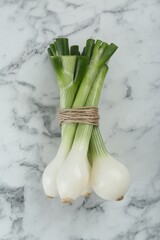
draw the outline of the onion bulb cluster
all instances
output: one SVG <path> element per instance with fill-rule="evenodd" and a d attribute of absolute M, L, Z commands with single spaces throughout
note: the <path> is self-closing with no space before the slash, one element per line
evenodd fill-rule
<path fill-rule="evenodd" d="M 75 200 L 81 195 L 87 198 L 93 190 L 97 195 L 103 199 L 108 200 L 122 200 L 129 187 L 131 178 L 128 169 L 122 164 L 109 155 L 109 154 L 102 158 L 97 159 L 93 161 L 92 168 L 87 158 L 88 157 L 81 157 L 74 155 L 70 156 L 60 165 L 56 159 L 52 160 L 45 170 L 43 174 L 42 181 L 44 190 L 46 195 L 51 198 L 57 197 L 59 195 L 63 203 L 71 203 Z"/>

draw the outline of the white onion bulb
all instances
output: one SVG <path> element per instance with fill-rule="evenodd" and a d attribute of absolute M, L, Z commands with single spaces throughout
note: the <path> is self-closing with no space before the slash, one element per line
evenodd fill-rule
<path fill-rule="evenodd" d="M 56 181 L 57 172 L 59 169 L 62 163 L 63 162 L 59 160 L 61 159 L 56 158 L 54 159 L 48 164 L 43 173 L 42 178 L 42 183 L 44 191 L 47 197 L 52 198 L 57 197 L 58 195 L 58 193 Z"/>
<path fill-rule="evenodd" d="M 90 197 L 88 196 L 92 193 L 92 189 L 90 177 L 89 180 L 82 194 L 81 195 L 85 197 Z"/>
<path fill-rule="evenodd" d="M 93 162 L 92 170 L 91 175 L 91 180 L 93 189 L 97 195 L 106 200 L 121 200 L 128 189 L 130 184 L 131 178 L 128 169 L 122 164 L 109 155 L 107 157 L 101 158 L 94 161 Z"/>
<path fill-rule="evenodd" d="M 87 184 L 89 179 L 90 173 L 90 165 L 86 156 L 82 157 L 81 158 L 81 154 L 75 153 L 70 152 L 70 153 L 60 168 L 57 175 L 57 184 L 58 192 L 62 200 L 62 202 L 66 203 L 70 203 L 72 202 L 81 195 Z"/>

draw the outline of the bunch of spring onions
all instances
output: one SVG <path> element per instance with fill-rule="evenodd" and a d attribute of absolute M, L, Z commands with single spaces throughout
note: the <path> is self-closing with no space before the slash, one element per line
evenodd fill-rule
<path fill-rule="evenodd" d="M 80 196 L 88 196 L 93 190 L 97 195 L 106 200 L 121 200 L 127 191 L 130 183 L 130 175 L 126 167 L 116 160 L 108 153 L 101 135 L 99 127 L 88 124 L 76 123 L 64 123 L 61 128 L 61 142 L 57 153 L 53 160 L 48 165 L 45 169 L 42 178 L 42 182 L 45 194 L 49 197 L 52 198 L 59 196 L 64 203 L 71 203 Z M 48 51 L 49 57 L 54 70 L 60 93 L 60 109 L 77 108 L 87 106 L 92 106 L 97 107 L 99 101 L 100 95 L 105 77 L 108 71 L 108 62 L 118 47 L 114 43 L 109 44 L 98 40 L 88 39 L 81 54 L 77 45 L 69 47 L 68 38 L 58 38 L 49 46 Z"/>

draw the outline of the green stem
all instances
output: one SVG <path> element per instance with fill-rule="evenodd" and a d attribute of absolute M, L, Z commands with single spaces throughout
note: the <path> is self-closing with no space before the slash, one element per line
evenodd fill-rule
<path fill-rule="evenodd" d="M 73 55 L 80 55 L 79 48 L 79 46 L 78 45 L 74 45 L 70 47 L 70 54 Z"/>
<path fill-rule="evenodd" d="M 91 138 L 89 148 L 89 153 L 90 157 L 94 162 L 97 159 L 101 158 L 99 157 L 104 157 L 109 154 L 104 143 L 99 127 L 93 127 L 92 135 Z"/>
<path fill-rule="evenodd" d="M 73 104 L 78 88 L 81 82 L 85 75 L 88 64 L 88 57 L 84 56 L 59 56 L 53 57 L 49 47 L 48 51 L 50 58 L 56 77 L 57 81 L 60 91 L 60 108 L 71 108 Z M 65 124 L 63 124 L 62 127 L 62 135 L 63 135 Z"/>
<path fill-rule="evenodd" d="M 87 106 L 97 106 L 99 99 L 102 86 L 108 67 L 104 66 L 99 72 L 97 68 L 89 68 L 80 86 L 74 102 L 73 104 L 73 108 L 86 105 L 85 104 L 85 102 Z M 70 151 L 74 139 L 75 131 L 76 133 L 77 124 L 73 123 L 70 123 L 65 126 L 64 132 L 61 141 L 59 149 L 57 154 L 64 158 L 66 158 L 66 157 Z M 85 129 L 88 134 L 91 135 L 92 129 L 92 125 L 90 130 Z M 93 81 L 95 81 L 94 82 L 93 86 L 92 86 Z M 88 94 L 89 96 L 88 100 L 87 98 Z M 89 144 L 89 141 L 87 141 L 87 144 Z M 83 130 L 84 134 L 85 136 L 85 132 Z M 91 92 L 90 93 L 90 88 L 91 90 Z M 78 133 L 80 130 L 79 128 Z"/>
<path fill-rule="evenodd" d="M 57 82 L 60 89 L 64 89 L 66 88 L 73 83 L 74 76 L 74 72 L 76 64 L 77 57 L 75 56 L 50 56 L 50 60 L 53 67 L 54 71 L 56 75 Z"/>
<path fill-rule="evenodd" d="M 88 58 L 84 56 L 77 56 L 76 64 L 75 67 L 74 71 L 71 71 L 72 75 L 72 79 L 68 85 L 67 86 L 67 82 L 64 78 L 66 84 L 65 88 L 60 88 L 60 108 L 71 108 L 72 106 L 77 92 L 80 84 L 82 80 L 83 79 L 87 69 L 88 63 Z M 62 126 L 62 136 L 64 132 L 64 130 L 66 125 L 64 123 Z M 65 70 L 67 69 L 68 71 L 67 66 L 63 65 L 64 72 L 68 72 Z M 74 73 L 74 78 L 73 76 Z"/>
<path fill-rule="evenodd" d="M 98 127 L 93 127 L 93 129 L 91 137 L 91 142 L 89 146 L 89 150 L 88 154 L 90 161 L 91 163 L 93 158 L 93 160 L 94 160 L 100 156 L 102 156 L 108 154 L 108 153 L 101 135 L 100 131 Z M 97 66 L 102 66 L 104 62 L 104 58 L 107 62 L 116 50 L 117 48 L 117 46 L 116 45 L 112 43 L 109 45 L 106 43 L 102 43 L 102 41 L 98 40 L 97 40 L 92 54 L 91 61 L 91 62 L 95 62 L 95 59 L 96 61 L 98 56 L 98 59 L 100 54 L 102 56 L 98 62 L 99 65 Z M 82 55 L 86 55 L 86 48 L 84 48 Z"/>
<path fill-rule="evenodd" d="M 57 38 L 54 44 L 57 51 L 57 53 L 59 56 L 61 55 L 65 56 L 63 55 L 69 55 L 69 47 L 68 38 Z"/>
<path fill-rule="evenodd" d="M 78 124 L 74 140 L 72 147 L 72 151 L 76 151 L 82 149 L 84 154 L 87 154 L 89 144 L 93 128 L 93 125 L 85 124 Z M 103 66 L 98 75 L 98 76 L 94 82 L 91 91 L 89 95 L 85 106 L 97 106 L 99 101 L 100 95 L 105 77 L 108 70 L 108 68 L 105 64 L 105 66 Z"/>
<path fill-rule="evenodd" d="M 61 97 L 60 106 L 63 108 L 77 107 L 84 106 L 86 102 L 87 97 L 90 91 L 92 85 L 98 73 L 100 68 L 104 65 L 106 61 L 108 61 L 117 48 L 117 46 L 113 44 L 108 45 L 107 43 L 103 43 L 98 39 L 95 44 L 93 39 L 88 40 L 85 49 L 84 47 L 83 55 L 88 56 L 89 60 L 91 57 L 91 61 L 89 65 L 88 70 L 84 78 L 82 77 L 79 79 L 83 79 L 82 83 L 80 80 L 76 86 L 72 86 L 72 84 L 67 86 L 68 81 L 65 80 L 66 74 L 68 72 L 63 72 L 64 64 L 63 66 L 64 61 L 60 61 L 55 64 L 52 58 L 58 55 L 62 57 L 61 55 L 69 55 L 68 39 L 58 38 L 54 43 L 50 45 L 50 49 L 48 51 L 52 64 L 56 73 L 57 69 L 58 69 L 57 79 L 58 77 L 58 83 L 60 90 L 60 99 Z M 65 133 L 62 138 L 62 139 L 58 153 L 61 153 L 61 149 L 65 150 L 61 155 L 65 158 L 68 154 L 71 148 L 77 125 L 78 124 L 68 124 L 65 128 Z M 90 128 L 90 125 L 87 129 L 83 128 L 85 126 L 79 126 L 79 131 L 82 137 L 86 135 L 91 136 L 92 131 L 93 127 Z M 71 49 L 71 54 L 79 54 L 78 48 L 74 46 Z M 78 87 L 76 87 L 81 83 L 78 94 L 77 91 Z M 86 146 L 90 143 L 87 139 L 85 146 Z M 74 74 L 76 79 L 77 70 Z M 63 89 L 64 85 L 68 88 Z M 75 68 L 77 69 L 77 64 Z M 75 99 L 76 92 L 77 95 Z M 72 107 L 73 100 L 74 103 Z M 68 76 L 66 79 L 68 80 Z M 93 104 L 88 104 L 91 105 Z M 64 125 L 63 128 L 64 130 Z M 94 145 L 94 140 L 93 143 Z"/>

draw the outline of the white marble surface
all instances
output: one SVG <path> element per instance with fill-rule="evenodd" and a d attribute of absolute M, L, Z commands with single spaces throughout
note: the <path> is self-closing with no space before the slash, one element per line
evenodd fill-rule
<path fill-rule="evenodd" d="M 22 0 L 0 0 L 0 152 L 0 240 L 137 240 L 160 240 L 160 102 L 160 48 L 159 44 L 160 30 L 160 0 L 119 0 L 113 1 L 97 0 L 81 0 L 77 1 L 71 0 L 32 0 L 28 1 Z M 59 95 L 51 67 L 47 57 L 46 48 L 49 42 L 54 38 L 60 36 L 68 36 L 71 43 L 77 43 L 82 46 L 87 38 L 91 37 L 118 44 L 119 49 L 110 62 L 110 71 L 106 80 L 100 103 L 101 121 L 101 128 L 109 151 L 119 160 L 126 164 L 132 173 L 132 184 L 126 198 L 120 202 L 106 202 L 93 195 L 88 200 L 80 199 L 72 206 L 62 205 L 58 199 L 50 201 L 45 198 L 41 184 L 41 175 L 44 168 L 55 154 L 59 143 L 60 131 L 56 118 L 59 102 Z"/>

